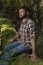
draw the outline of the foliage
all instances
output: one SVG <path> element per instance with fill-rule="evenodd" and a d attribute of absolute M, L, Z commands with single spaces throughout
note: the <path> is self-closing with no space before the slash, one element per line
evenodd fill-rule
<path fill-rule="evenodd" d="M 43 36 L 40 35 L 37 40 L 37 45 L 36 50 L 37 52 L 37 56 L 43 59 L 43 49 L 42 51 L 43 47 Z"/>
<path fill-rule="evenodd" d="M 42 25 L 42 19 L 43 19 L 42 15 L 43 16 L 42 14 L 43 14 L 42 10 L 43 11 L 43 7 L 40 7 L 41 5 L 40 5 L 41 0 L 1 0 L 0 3 L 3 3 L 2 6 L 0 6 L 0 8 L 2 8 L 0 14 L 2 13 L 2 15 L 0 15 L 0 16 L 11 19 L 13 24 L 15 24 L 15 27 L 16 29 L 19 30 L 17 29 L 19 26 L 18 25 L 19 23 L 18 19 L 19 17 L 18 17 L 18 9 L 19 9 L 19 7 L 20 7 L 24 5 L 25 6 L 25 5 L 28 6 L 31 12 L 31 15 L 30 16 L 35 21 L 36 25 L 38 31 L 42 31 L 42 27 L 43 25 Z M 19 6 L 19 5 L 21 5 Z M 4 6 L 2 7 L 2 6 Z M 1 5 L 1 4 L 0 4 Z M 17 26 L 16 26 L 17 25 Z M 38 33 L 39 33 L 39 32 Z"/>
<path fill-rule="evenodd" d="M 12 25 L 10 21 L 12 21 L 5 18 L 0 18 L 1 28 L 1 34 L 2 36 L 1 37 L 3 46 L 5 46 L 7 43 L 8 39 L 14 36 L 15 36 L 16 30 Z"/>

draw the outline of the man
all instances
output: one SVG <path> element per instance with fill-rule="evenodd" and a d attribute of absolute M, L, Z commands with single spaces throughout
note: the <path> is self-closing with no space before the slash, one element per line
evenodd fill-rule
<path fill-rule="evenodd" d="M 12 43 L 12 44 L 5 46 L 4 50 L 2 51 L 4 51 L 2 57 L 3 60 L 6 61 L 7 61 L 13 57 L 11 56 L 16 56 L 22 53 L 26 53 L 31 54 L 31 58 L 34 62 L 36 59 L 35 46 L 36 42 L 35 41 L 35 26 L 34 21 L 33 21 L 26 16 L 29 15 L 30 11 L 25 7 L 24 6 L 20 8 L 19 11 L 19 16 L 21 20 L 20 23 L 21 23 L 20 26 L 19 31 L 16 33 L 15 37 L 14 37 L 7 42 L 11 41 L 11 42 L 19 37 L 19 40 Z M 6 52 L 9 56 L 7 58 L 6 56 Z"/>

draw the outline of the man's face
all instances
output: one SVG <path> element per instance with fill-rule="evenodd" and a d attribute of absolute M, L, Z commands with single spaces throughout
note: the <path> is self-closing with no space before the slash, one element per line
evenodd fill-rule
<path fill-rule="evenodd" d="M 20 9 L 19 12 L 19 16 L 20 18 L 24 18 L 26 15 L 26 11 L 24 9 Z"/>

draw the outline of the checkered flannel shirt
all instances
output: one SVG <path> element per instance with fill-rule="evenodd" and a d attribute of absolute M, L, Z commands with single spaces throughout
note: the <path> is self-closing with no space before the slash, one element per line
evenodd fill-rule
<path fill-rule="evenodd" d="M 20 35 L 20 37 L 19 41 L 24 44 L 29 45 L 30 42 L 31 44 L 31 40 L 34 39 L 35 39 L 35 26 L 34 21 L 30 20 L 32 19 L 27 19 L 24 24 L 22 21 L 19 31 L 18 30 L 18 34 Z"/>

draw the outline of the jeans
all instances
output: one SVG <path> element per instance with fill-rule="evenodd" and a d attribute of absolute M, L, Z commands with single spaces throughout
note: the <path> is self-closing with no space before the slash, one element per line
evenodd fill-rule
<path fill-rule="evenodd" d="M 27 53 L 31 54 L 32 53 L 32 49 L 28 47 L 27 47 L 23 44 L 19 43 L 21 42 L 16 41 L 14 42 L 13 43 L 6 46 L 4 48 L 2 56 L 2 60 L 7 61 L 11 60 L 14 55 L 14 57 L 22 53 Z"/>

